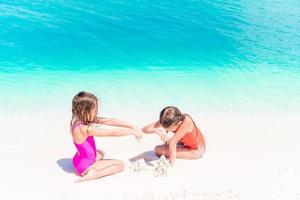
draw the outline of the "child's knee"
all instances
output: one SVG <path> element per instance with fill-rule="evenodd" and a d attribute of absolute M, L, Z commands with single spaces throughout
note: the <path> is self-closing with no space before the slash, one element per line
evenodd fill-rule
<path fill-rule="evenodd" d="M 161 150 L 160 146 L 156 146 L 155 149 L 154 149 L 156 154 L 158 154 L 159 151 L 160 153 L 160 148 Z"/>
<path fill-rule="evenodd" d="M 167 157 L 169 157 L 169 151 L 167 146 L 163 145 L 159 145 L 155 147 L 155 152 L 157 156 L 162 156 L 163 155 Z"/>
<path fill-rule="evenodd" d="M 165 150 L 165 148 L 161 145 L 159 145 L 155 147 L 155 153 L 160 156 L 164 154 Z"/>

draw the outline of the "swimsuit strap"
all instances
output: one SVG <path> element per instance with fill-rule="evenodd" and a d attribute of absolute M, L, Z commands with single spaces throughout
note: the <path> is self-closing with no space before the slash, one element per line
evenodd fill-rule
<path fill-rule="evenodd" d="M 186 114 L 183 115 L 185 116 L 189 116 L 191 119 L 193 123 L 195 128 L 196 128 L 196 138 L 198 138 L 198 134 L 199 134 L 198 128 L 193 119 L 190 115 Z M 193 131 L 193 130 L 192 129 L 192 131 Z"/>
<path fill-rule="evenodd" d="M 197 127 L 192 117 L 188 114 L 182 114 L 185 116 L 189 116 L 193 122 L 194 125 L 197 129 Z"/>
<path fill-rule="evenodd" d="M 175 134 L 181 126 L 183 124 L 180 124 L 174 132 Z"/>
<path fill-rule="evenodd" d="M 177 129 L 173 132 L 176 133 L 177 132 L 180 127 L 181 127 L 182 123 L 176 128 Z M 185 116 L 187 114 L 182 115 Z"/>
<path fill-rule="evenodd" d="M 193 119 L 190 115 L 186 114 L 182 114 L 185 116 L 189 116 L 191 119 L 194 125 L 194 127 L 192 131 L 192 133 L 195 127 L 196 129 L 196 138 L 198 138 L 199 132 L 199 130 Z M 178 126 L 176 130 L 173 132 L 176 133 L 177 131 L 181 126 L 183 124 L 180 124 L 180 126 Z"/>

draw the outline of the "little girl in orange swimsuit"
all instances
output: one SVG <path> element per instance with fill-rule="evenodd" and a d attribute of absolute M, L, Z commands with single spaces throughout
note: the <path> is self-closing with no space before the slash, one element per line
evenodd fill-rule
<path fill-rule="evenodd" d="M 121 172 L 124 168 L 124 164 L 121 160 L 103 159 L 103 153 L 96 149 L 94 138 L 94 136 L 122 136 L 134 134 L 138 138 L 142 137 L 142 132 L 134 126 L 125 122 L 119 120 L 99 117 L 97 117 L 98 107 L 98 100 L 96 96 L 87 92 L 80 92 L 74 96 L 72 103 L 72 110 L 71 131 L 74 144 L 77 150 L 73 158 L 73 164 L 75 171 L 81 177 L 75 182 L 80 182 L 94 179 L 110 175 Z M 94 124 L 102 124 L 111 126 L 124 127 L 123 129 L 100 129 L 91 125 Z"/>
<path fill-rule="evenodd" d="M 144 133 L 156 133 L 160 136 L 163 141 L 166 141 L 166 133 L 160 129 L 161 127 L 167 131 L 165 132 L 173 132 L 174 136 L 167 141 L 166 144 L 155 146 L 155 153 L 159 156 L 164 155 L 169 158 L 170 164 L 174 167 L 175 158 L 186 159 L 198 159 L 202 157 L 205 152 L 205 141 L 203 135 L 190 116 L 186 114 L 182 114 L 178 108 L 171 106 L 165 108 L 160 112 L 160 116 L 159 120 L 146 126 L 142 129 Z"/>

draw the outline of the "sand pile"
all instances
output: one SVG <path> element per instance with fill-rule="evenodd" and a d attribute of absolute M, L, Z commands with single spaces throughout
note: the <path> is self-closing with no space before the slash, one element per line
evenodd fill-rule
<path fill-rule="evenodd" d="M 130 166 L 129 167 L 130 172 L 132 172 L 136 174 L 142 173 L 143 172 L 147 172 L 149 167 L 146 165 L 148 164 L 146 164 L 144 159 L 140 159 L 140 160 L 135 161 L 137 162 L 132 162 Z"/>
<path fill-rule="evenodd" d="M 166 156 L 161 156 L 159 160 L 155 162 L 152 166 L 148 166 L 145 161 L 144 159 L 137 160 L 136 162 L 132 162 L 130 166 L 129 167 L 130 172 L 137 174 L 143 173 L 144 172 L 148 172 L 150 171 L 156 177 L 169 175 L 169 170 L 170 172 L 171 167 L 168 160 L 164 157 Z"/>
<path fill-rule="evenodd" d="M 167 176 L 171 166 L 169 162 L 165 157 L 164 155 L 160 157 L 160 158 L 156 164 L 153 171 L 153 175 L 157 177 L 160 176 Z"/>

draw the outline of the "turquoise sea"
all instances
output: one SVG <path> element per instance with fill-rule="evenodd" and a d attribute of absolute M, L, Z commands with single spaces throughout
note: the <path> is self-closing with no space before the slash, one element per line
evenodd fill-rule
<path fill-rule="evenodd" d="M 0 0 L 0 118 L 7 131 L 11 133 L 10 137 L 17 138 L 20 143 L 29 143 L 33 137 L 44 137 L 44 132 L 56 132 L 52 138 L 57 138 L 65 132 L 71 112 L 71 99 L 78 91 L 85 90 L 95 93 L 101 100 L 101 114 L 126 120 L 136 120 L 138 124 L 147 123 L 149 119 L 153 119 L 164 106 L 175 105 L 194 116 L 203 117 L 207 115 L 229 114 L 300 114 L 300 4 L 299 0 L 247 1 L 243 0 L 233 1 L 220 0 L 146 1 L 139 0 L 125 1 L 91 1 L 85 0 L 75 1 L 65 0 L 57 1 L 53 0 L 47 1 L 30 0 L 18 1 Z M 1 141 L 0 145 L 7 144 Z"/>

